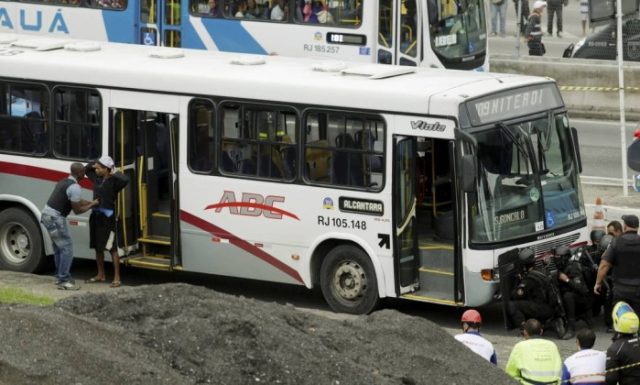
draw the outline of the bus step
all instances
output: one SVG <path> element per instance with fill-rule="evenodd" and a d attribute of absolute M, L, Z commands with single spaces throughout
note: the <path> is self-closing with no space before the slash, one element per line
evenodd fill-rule
<path fill-rule="evenodd" d="M 159 236 L 164 236 L 169 237 L 171 233 L 171 220 L 170 216 L 168 212 L 163 212 L 160 211 L 152 213 L 150 220 L 150 226 L 149 233 Z"/>
<path fill-rule="evenodd" d="M 145 237 L 138 238 L 138 242 L 145 243 L 161 245 L 169 246 L 171 244 L 171 240 L 170 237 L 166 236 L 156 235 L 147 235 L 149 236 Z"/>
<path fill-rule="evenodd" d="M 424 296 L 441 300 L 445 300 L 454 301 L 454 275 L 453 271 L 422 266 L 419 270 L 420 289 L 419 293 Z"/>
<path fill-rule="evenodd" d="M 419 250 L 420 260 L 421 266 L 428 266 L 434 269 L 441 270 L 452 271 L 454 263 L 454 252 L 452 244 L 421 243 L 420 243 Z"/>
<path fill-rule="evenodd" d="M 401 295 L 401 298 L 410 299 L 408 300 L 430 303 L 441 304 L 455 306 L 463 306 L 464 303 L 451 300 L 452 299 L 441 298 L 436 294 L 425 292 L 427 291 L 417 291 L 417 292 L 405 294 Z"/>
<path fill-rule="evenodd" d="M 181 270 L 181 267 L 176 266 L 172 267 L 170 259 L 161 257 L 145 256 L 139 257 L 132 257 L 127 260 L 127 264 L 136 267 L 158 270 L 166 271 L 177 270 Z"/>

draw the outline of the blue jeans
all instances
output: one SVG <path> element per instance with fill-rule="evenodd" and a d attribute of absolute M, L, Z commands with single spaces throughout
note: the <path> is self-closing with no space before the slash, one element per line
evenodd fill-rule
<path fill-rule="evenodd" d="M 66 218 L 60 215 L 55 216 L 43 213 L 41 218 L 41 222 L 46 229 L 53 243 L 55 265 L 56 269 L 55 276 L 58 282 L 65 282 L 71 280 L 70 271 L 73 259 L 73 252 L 72 243 L 67 224 Z"/>
<path fill-rule="evenodd" d="M 499 16 L 499 33 L 503 35 L 505 34 L 505 24 L 507 9 L 508 0 L 503 0 L 502 4 L 498 5 L 491 3 L 490 7 L 491 11 L 491 32 L 494 33 L 498 32 L 497 26 L 498 18 Z"/>

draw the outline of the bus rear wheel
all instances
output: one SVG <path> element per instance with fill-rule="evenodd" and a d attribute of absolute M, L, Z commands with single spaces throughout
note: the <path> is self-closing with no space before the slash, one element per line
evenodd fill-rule
<path fill-rule="evenodd" d="M 367 255 L 360 249 L 351 245 L 342 245 L 333 249 L 328 253 L 321 266 L 320 277 L 321 288 L 325 299 L 331 308 L 336 312 L 355 314 L 367 314 L 374 310 L 378 304 L 379 300 L 376 276 L 373 266 Z"/>
<path fill-rule="evenodd" d="M 43 267 L 45 262 L 42 238 L 38 224 L 30 214 L 19 208 L 10 208 L 0 211 L 0 268 L 7 270 L 32 273 L 40 271 Z"/>

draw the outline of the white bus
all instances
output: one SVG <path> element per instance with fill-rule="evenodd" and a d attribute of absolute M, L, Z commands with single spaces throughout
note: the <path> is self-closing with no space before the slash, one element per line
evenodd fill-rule
<path fill-rule="evenodd" d="M 320 287 L 332 310 L 367 314 L 384 296 L 459 306 L 477 306 L 491 302 L 500 288 L 496 267 L 500 254 L 529 245 L 542 255 L 558 245 L 582 247 L 588 238 L 583 200 L 578 179 L 580 167 L 577 139 L 556 84 L 547 78 L 370 64 L 314 62 L 310 60 L 136 46 L 123 44 L 20 39 L 0 49 L 0 268 L 35 272 L 52 252 L 49 239 L 39 224 L 40 213 L 56 182 L 67 175 L 71 161 L 87 161 L 109 154 L 132 181 L 119 199 L 118 240 L 126 264 L 143 268 L 186 271 Z M 68 216 L 76 258 L 94 258 L 88 247 L 88 215 Z M 91 185 L 83 183 L 85 199 L 91 199 Z"/>
<path fill-rule="evenodd" d="M 32 0 L 14 1 L 0 0 L 0 32 L 39 34 L 55 37 L 215 50 L 257 54 L 332 58 L 337 60 L 488 71 L 485 0 L 236 0 Z"/>

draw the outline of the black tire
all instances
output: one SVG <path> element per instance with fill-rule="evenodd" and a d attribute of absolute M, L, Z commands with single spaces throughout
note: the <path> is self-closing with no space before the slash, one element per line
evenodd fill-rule
<path fill-rule="evenodd" d="M 354 314 L 368 314 L 376 308 L 380 299 L 378 293 L 377 280 L 373 266 L 367 255 L 360 249 L 351 245 L 341 245 L 331 250 L 327 255 L 322 263 L 320 274 L 320 282 L 323 295 L 326 301 L 335 312 Z"/>
<path fill-rule="evenodd" d="M 46 259 L 44 255 L 42 235 L 38 224 L 31 214 L 22 209 L 16 208 L 11 208 L 0 211 L 0 268 L 6 270 L 21 272 L 34 273 L 39 272 L 46 265 Z"/>

